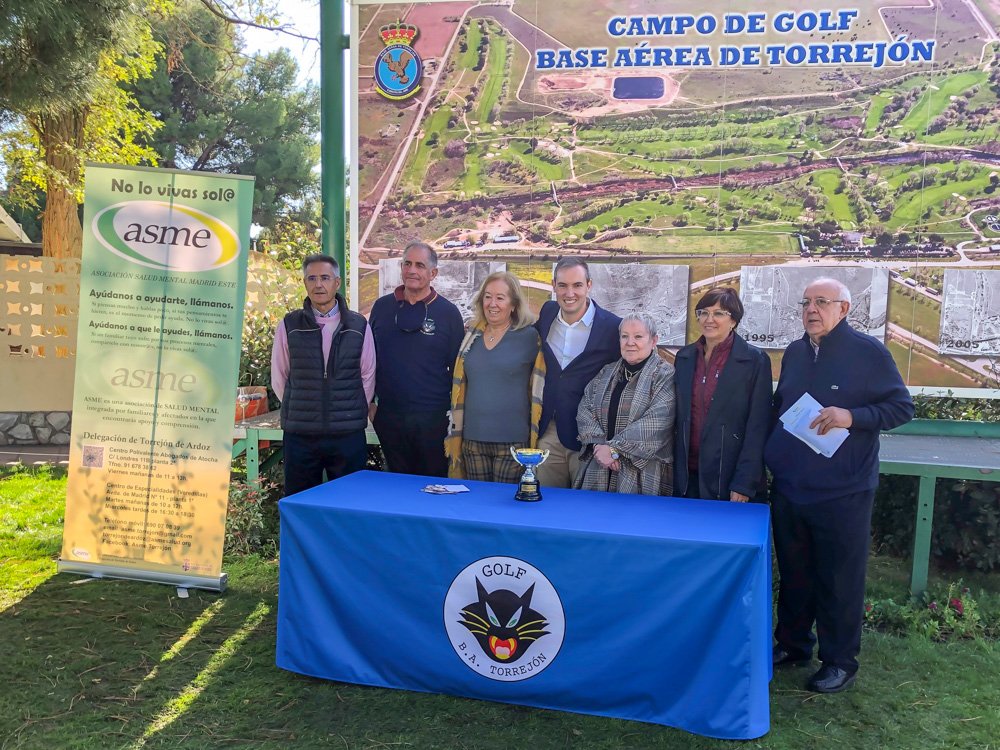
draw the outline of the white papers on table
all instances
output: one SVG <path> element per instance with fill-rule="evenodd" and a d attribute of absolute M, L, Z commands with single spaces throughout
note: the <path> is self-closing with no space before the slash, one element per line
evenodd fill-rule
<path fill-rule="evenodd" d="M 424 487 L 421 491 L 433 494 L 454 494 L 466 492 L 469 492 L 469 488 L 464 485 L 450 485 L 432 484 Z"/>
<path fill-rule="evenodd" d="M 831 429 L 824 435 L 820 435 L 817 428 L 808 427 L 818 415 L 823 407 L 818 401 L 807 392 L 780 416 L 784 429 L 799 439 L 811 448 L 815 452 L 828 458 L 832 457 L 849 435 L 849 429 L 837 427 Z"/>

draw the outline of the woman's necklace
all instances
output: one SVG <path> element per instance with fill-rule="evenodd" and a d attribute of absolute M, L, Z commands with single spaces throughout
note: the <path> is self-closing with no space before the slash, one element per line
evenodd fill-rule
<path fill-rule="evenodd" d="M 486 331 L 486 336 L 487 342 L 491 344 L 499 340 L 509 328 L 511 324 L 509 321 L 502 329 L 495 333 L 490 332 L 488 327 Z"/>
<path fill-rule="evenodd" d="M 636 374 L 637 374 L 642 370 L 651 355 L 649 355 L 643 360 L 633 365 L 629 365 L 626 361 L 623 368 L 623 376 L 626 383 L 630 382 Z"/>

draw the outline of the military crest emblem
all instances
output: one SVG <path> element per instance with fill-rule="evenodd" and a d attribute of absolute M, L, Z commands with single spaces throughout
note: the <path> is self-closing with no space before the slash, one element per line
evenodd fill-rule
<path fill-rule="evenodd" d="M 404 100 L 412 96 L 419 90 L 423 72 L 423 63 L 413 47 L 413 42 L 419 32 L 416 26 L 398 21 L 381 27 L 378 33 L 386 47 L 379 52 L 374 65 L 374 79 L 376 91 L 383 96 L 394 101 Z"/>

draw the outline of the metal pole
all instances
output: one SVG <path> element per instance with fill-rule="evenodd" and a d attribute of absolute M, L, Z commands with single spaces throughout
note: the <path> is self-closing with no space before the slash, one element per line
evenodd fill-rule
<path fill-rule="evenodd" d="M 344 105 L 345 67 L 345 52 L 349 47 L 349 37 L 344 34 L 344 0 L 321 0 L 320 14 L 321 156 L 322 246 L 324 253 L 334 257 L 340 265 L 342 278 L 347 278 L 345 257 L 346 235 L 346 175 Z"/>
<path fill-rule="evenodd" d="M 932 529 L 935 495 L 936 477 L 932 475 L 920 475 L 919 484 L 913 559 L 911 579 L 911 596 L 915 598 L 919 597 L 926 591 L 928 582 L 929 563 L 931 551 Z"/>

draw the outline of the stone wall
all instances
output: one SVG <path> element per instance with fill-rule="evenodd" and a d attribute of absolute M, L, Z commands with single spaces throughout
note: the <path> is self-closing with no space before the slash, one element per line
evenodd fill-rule
<path fill-rule="evenodd" d="M 65 411 L 37 412 L 0 412 L 0 446 L 17 445 L 68 445 L 70 441 L 71 413 Z"/>

